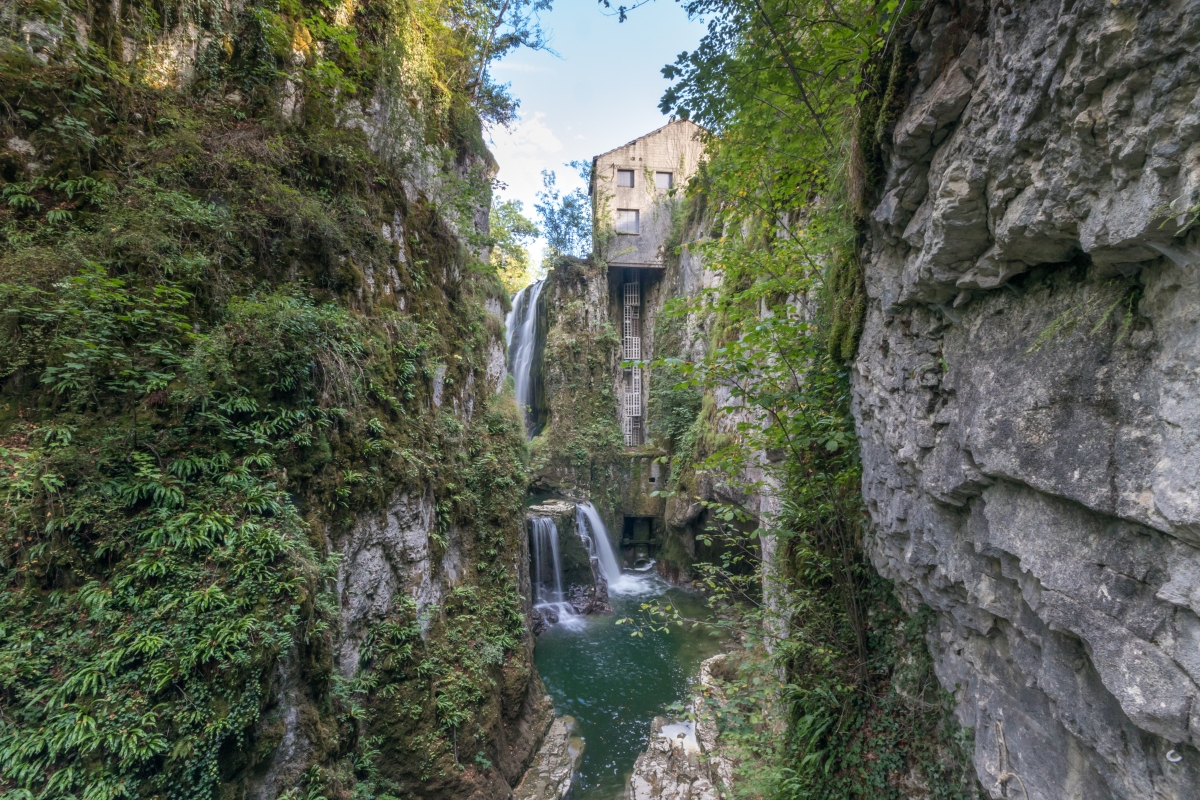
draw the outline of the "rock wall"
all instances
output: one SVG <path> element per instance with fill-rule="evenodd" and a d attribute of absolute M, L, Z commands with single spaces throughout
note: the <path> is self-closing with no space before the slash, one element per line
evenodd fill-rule
<path fill-rule="evenodd" d="M 853 373 L 854 405 L 864 464 L 864 494 L 875 528 L 867 543 L 872 559 L 910 607 L 931 606 L 938 620 L 930 642 L 942 684 L 957 695 L 960 722 L 975 728 L 975 766 L 989 795 L 1037 800 L 1194 797 L 1200 795 L 1200 425 L 1200 248 L 1196 232 L 1180 232 L 1200 190 L 1200 2 L 1027 1 L 927 3 L 907 35 L 906 105 L 883 140 L 883 178 L 862 255 L 870 303 Z"/>
<path fill-rule="evenodd" d="M 617 514 L 620 506 L 623 439 L 617 415 L 618 334 L 609 315 L 609 277 L 607 267 L 600 263 L 564 257 L 551 266 L 543 291 L 548 319 L 542 367 L 546 425 L 531 443 L 532 490 L 562 496 L 588 499 L 595 505 L 610 530 L 619 530 Z"/>
<path fill-rule="evenodd" d="M 696 683 L 698 694 L 691 700 L 692 719 L 669 721 L 662 717 L 653 718 L 646 750 L 639 755 L 626 786 L 626 799 L 631 800 L 718 800 L 734 795 L 735 756 L 720 738 L 717 710 L 725 702 L 722 684 L 726 679 L 726 654 L 719 654 L 708 659 L 701 664 Z"/>
<path fill-rule="evenodd" d="M 549 499 L 527 509 L 527 530 L 531 550 L 533 546 L 532 527 L 534 517 L 548 518 L 553 522 L 558 534 L 558 546 L 563 596 L 579 615 L 609 610 L 607 583 L 601 572 L 597 558 L 589 554 L 589 545 L 586 541 L 587 534 L 578 527 L 576 504 L 568 501 Z M 550 624 L 558 622 L 555 610 L 534 608 L 533 632 L 540 633 Z M 532 577 L 536 570 L 536 561 L 532 561 L 529 569 Z M 543 576 L 544 581 L 550 580 L 548 574 Z"/>
<path fill-rule="evenodd" d="M 525 775 L 513 793 L 514 800 L 567 800 L 571 795 L 575 776 L 582 761 L 585 745 L 583 740 L 578 734 L 578 725 L 572 716 L 557 717 L 548 731 L 539 750 Z"/>

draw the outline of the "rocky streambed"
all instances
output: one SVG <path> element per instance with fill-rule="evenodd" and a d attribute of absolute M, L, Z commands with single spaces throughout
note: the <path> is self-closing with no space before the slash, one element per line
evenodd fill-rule
<path fill-rule="evenodd" d="M 659 785 L 671 769 L 680 772 L 675 784 L 685 782 L 685 762 L 658 748 L 665 725 L 670 725 L 669 708 L 690 701 L 703 665 L 723 648 L 723 640 L 702 627 L 683 629 L 673 625 L 669 633 L 640 629 L 641 636 L 632 636 L 643 614 L 642 604 L 654 601 L 678 608 L 684 617 L 704 619 L 708 612 L 701 596 L 669 585 L 648 573 L 626 573 L 609 599 L 614 612 L 579 617 L 571 624 L 552 625 L 538 637 L 535 661 L 559 715 L 569 715 L 573 724 L 568 734 L 556 720 L 560 732 L 548 734 L 525 786 L 522 800 L 560 800 L 567 781 L 561 777 L 566 763 L 578 759 L 577 775 L 569 784 L 572 800 L 615 800 L 624 797 L 632 776 L 642 775 L 647 785 Z M 587 743 L 580 756 L 570 752 L 569 740 L 573 735 Z M 689 788 L 697 779 L 686 779 Z"/>
<path fill-rule="evenodd" d="M 727 655 L 720 654 L 707 659 L 701 666 L 696 687 L 701 696 L 692 699 L 693 720 L 673 720 L 659 716 L 653 719 L 647 748 L 637 759 L 627 784 L 625 796 L 628 800 L 719 800 L 729 797 L 733 781 L 733 760 L 719 747 L 716 720 L 706 699 L 721 695 L 719 670 Z"/>

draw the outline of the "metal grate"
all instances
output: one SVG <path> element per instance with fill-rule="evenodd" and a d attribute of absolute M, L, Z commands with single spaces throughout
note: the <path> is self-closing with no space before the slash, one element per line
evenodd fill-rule
<path fill-rule="evenodd" d="M 625 445 L 631 447 L 635 447 L 642 444 L 642 422 L 640 418 L 632 417 L 626 417 L 624 423 L 624 433 Z"/>
<path fill-rule="evenodd" d="M 636 446 L 642 444 L 642 371 L 638 366 L 625 371 L 625 389 L 622 400 L 622 426 L 626 446 Z M 623 360 L 638 361 L 642 359 L 640 328 L 641 286 L 637 281 L 623 284 L 623 333 L 622 352 Z"/>
<path fill-rule="evenodd" d="M 625 435 L 625 442 L 627 446 L 636 446 L 642 444 L 642 417 L 643 413 L 642 392 L 642 378 L 641 369 L 626 370 L 626 386 L 623 396 L 623 431 Z"/>
<path fill-rule="evenodd" d="M 640 283 L 636 282 L 624 283 L 623 324 L 623 360 L 638 360 L 642 359 L 641 348 L 640 325 L 640 302 L 641 298 Z"/>
<path fill-rule="evenodd" d="M 641 294 L 639 281 L 629 282 L 624 284 L 624 304 L 627 309 L 631 306 L 640 306 Z"/>

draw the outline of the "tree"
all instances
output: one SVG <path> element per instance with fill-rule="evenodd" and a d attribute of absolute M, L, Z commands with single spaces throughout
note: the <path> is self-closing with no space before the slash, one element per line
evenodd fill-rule
<path fill-rule="evenodd" d="M 535 50 L 549 50 L 547 39 L 539 20 L 540 12 L 551 10 L 553 0 L 459 0 L 445 6 L 441 11 L 449 16 L 461 38 L 458 49 L 465 58 L 465 65 L 474 74 L 462 76 L 478 111 L 485 119 L 507 125 L 514 119 L 518 102 L 507 93 L 508 85 L 495 84 L 489 73 L 490 66 L 513 50 L 523 47 Z"/>
<path fill-rule="evenodd" d="M 554 171 L 542 170 L 544 191 L 538 193 L 539 202 L 534 205 L 541 220 L 541 229 L 550 253 L 585 258 L 591 253 L 593 224 L 591 200 L 583 189 L 577 189 L 562 195 L 556 186 L 556 175 Z M 590 182 L 591 163 L 573 160 L 566 165 L 576 169 L 585 183 Z"/>
<path fill-rule="evenodd" d="M 491 262 L 508 292 L 512 294 L 528 284 L 533 279 L 528 244 L 538 237 L 539 231 L 534 222 L 523 215 L 523 204 L 518 200 L 508 200 L 491 207 L 489 221 L 492 240 Z"/>

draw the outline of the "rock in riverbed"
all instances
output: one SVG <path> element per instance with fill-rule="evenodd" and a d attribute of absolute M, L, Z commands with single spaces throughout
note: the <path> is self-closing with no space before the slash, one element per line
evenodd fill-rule
<path fill-rule="evenodd" d="M 638 758 L 626 787 L 626 800 L 719 800 L 726 795 L 720 787 L 731 785 L 732 763 L 718 752 L 715 721 L 703 702 L 697 701 L 692 706 L 697 709 L 697 721 L 668 723 L 662 716 L 653 719 L 647 748 Z M 699 676 L 700 689 L 706 696 L 719 691 L 717 673 L 726 656 L 722 653 L 703 662 Z"/>
<path fill-rule="evenodd" d="M 585 744 L 577 731 L 577 723 L 573 717 L 563 716 L 555 719 L 545 736 L 542 745 L 521 782 L 514 791 L 513 800 L 563 800 L 570 794 L 574 778 L 582 759 Z"/>

